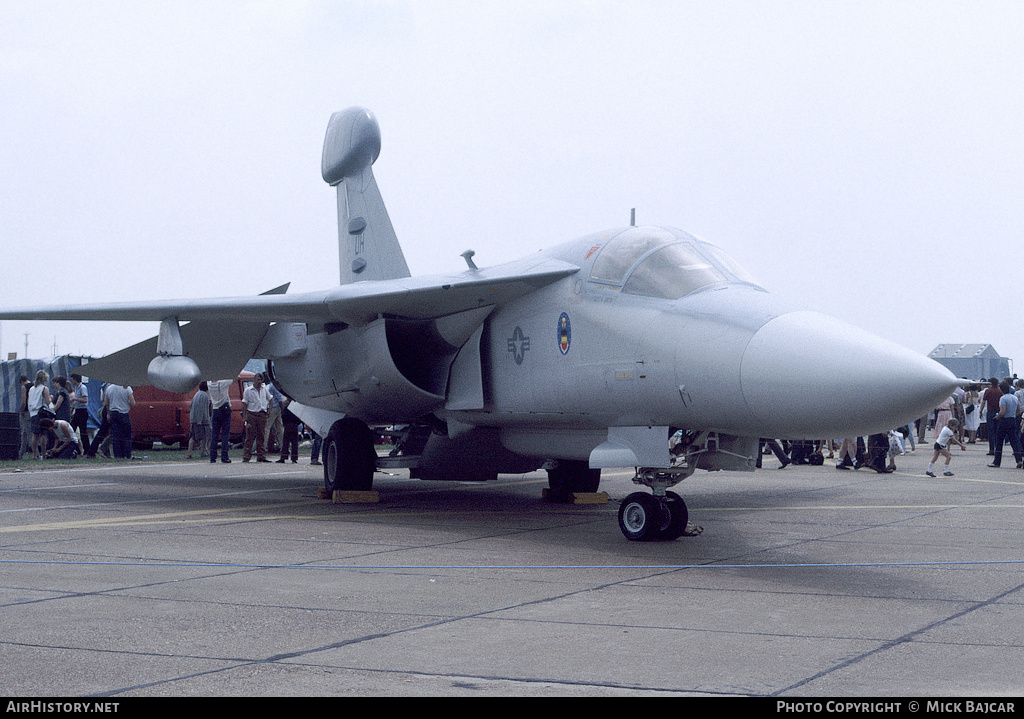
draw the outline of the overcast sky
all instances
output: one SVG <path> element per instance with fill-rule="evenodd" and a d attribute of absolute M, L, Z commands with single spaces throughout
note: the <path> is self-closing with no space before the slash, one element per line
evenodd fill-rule
<path fill-rule="evenodd" d="M 1024 233 L 1024 5 L 1019 2 L 861 1 L 657 2 L 401 2 L 61 2 L 0 0 L 0 230 L 4 257 L 1 301 L 5 306 L 256 294 L 290 280 L 293 291 L 322 290 L 338 284 L 335 192 L 319 178 L 322 141 L 330 113 L 356 104 L 372 109 L 382 128 L 382 151 L 374 170 L 413 275 L 463 270 L 462 250 L 475 249 L 477 265 L 493 265 L 597 230 L 626 225 L 635 206 L 638 224 L 674 225 L 723 247 L 773 292 L 926 353 L 941 343 L 990 343 L 1003 355 L 1024 362 L 1023 292 L 1013 267 Z M 156 334 L 156 324 L 3 322 L 0 350 L 34 357 L 68 353 L 100 356 Z"/>

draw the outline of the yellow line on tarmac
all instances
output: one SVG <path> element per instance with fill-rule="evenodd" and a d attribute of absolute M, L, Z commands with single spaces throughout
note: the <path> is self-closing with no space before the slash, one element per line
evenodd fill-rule
<path fill-rule="evenodd" d="M 194 523 L 223 521 L 226 514 L 248 512 L 299 506 L 312 506 L 312 500 L 288 503 L 243 507 L 185 511 L 123 517 L 32 524 L 19 526 L 0 527 L 0 534 L 22 532 L 94 528 L 107 528 L 190 522 Z M 288 518 L 288 515 L 278 515 L 243 516 L 232 517 L 232 521 L 256 521 Z M 315 519 L 315 517 L 303 516 L 302 518 Z"/>
<path fill-rule="evenodd" d="M 1024 482 L 1016 481 L 999 480 L 991 479 L 984 479 L 962 478 L 957 477 L 956 480 L 967 482 L 987 483 L 1006 484 L 1019 486 L 1024 485 Z"/>
<path fill-rule="evenodd" d="M 894 472 L 892 476 L 901 476 L 910 478 L 948 480 L 952 481 L 986 483 L 1009 484 L 1019 486 L 1024 485 L 1024 481 L 1016 481 L 992 479 L 981 479 L 970 477 L 961 476 L 957 473 L 952 477 L 946 477 L 940 474 L 942 467 L 938 467 L 936 471 L 937 477 L 933 478 L 927 476 L 919 473 L 909 472 Z"/>
<path fill-rule="evenodd" d="M 740 507 L 690 507 L 691 511 L 720 511 L 724 512 L 739 511 L 780 511 L 803 510 L 884 510 L 903 509 L 914 510 L 956 509 L 1024 508 L 1024 503 L 1012 504 L 1001 504 L 976 503 L 970 504 L 908 505 L 826 505 L 780 506 Z"/>

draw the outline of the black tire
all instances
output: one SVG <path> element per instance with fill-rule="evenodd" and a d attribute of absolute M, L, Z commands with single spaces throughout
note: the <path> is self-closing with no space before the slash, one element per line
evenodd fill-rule
<path fill-rule="evenodd" d="M 660 527 L 655 536 L 655 539 L 669 541 L 677 539 L 685 532 L 688 521 L 688 508 L 680 496 L 674 492 L 668 491 L 665 497 L 661 502 L 662 508 L 662 519 Z"/>
<path fill-rule="evenodd" d="M 554 502 L 568 502 L 574 492 L 597 493 L 600 482 L 600 469 L 591 469 L 587 460 L 556 460 L 554 468 L 547 470 L 549 487 L 548 500 Z"/>
<path fill-rule="evenodd" d="M 662 527 L 662 503 L 652 495 L 642 492 L 636 492 L 627 496 L 620 505 L 618 515 L 620 529 L 625 537 L 632 541 L 648 541 L 656 538 Z"/>
<path fill-rule="evenodd" d="M 367 491 L 371 489 L 377 459 L 372 432 L 366 424 L 353 418 L 347 417 L 333 424 L 323 445 L 324 477 L 325 490 L 332 493 L 337 490 L 360 491 Z"/>

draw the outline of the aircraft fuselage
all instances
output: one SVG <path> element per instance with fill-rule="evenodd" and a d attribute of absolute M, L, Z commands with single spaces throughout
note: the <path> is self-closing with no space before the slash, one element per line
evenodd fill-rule
<path fill-rule="evenodd" d="M 446 324 L 385 316 L 370 324 L 309 334 L 309 352 L 294 361 L 275 360 L 275 371 L 282 388 L 300 402 L 353 416 L 372 424 L 407 422 L 431 413 L 448 422 L 450 437 L 473 427 L 497 428 L 502 446 L 522 456 L 584 459 L 607 438 L 608 427 L 671 427 L 706 430 L 739 436 L 819 439 L 891 429 L 927 412 L 947 391 L 940 366 L 905 349 L 826 316 L 793 308 L 758 286 L 720 250 L 678 229 L 632 226 L 584 237 L 539 254 L 580 267 L 578 272 L 496 308 L 453 314 Z"/>

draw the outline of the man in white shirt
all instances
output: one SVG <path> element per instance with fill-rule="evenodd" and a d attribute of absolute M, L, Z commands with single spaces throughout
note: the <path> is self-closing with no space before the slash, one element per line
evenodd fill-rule
<path fill-rule="evenodd" d="M 262 382 L 262 376 L 258 373 L 254 376 L 252 385 L 246 388 L 242 400 L 244 409 L 245 429 L 245 440 L 243 448 L 243 462 L 249 462 L 252 455 L 253 443 L 255 445 L 258 462 L 269 462 L 265 455 L 265 431 L 268 411 L 270 403 L 270 395 Z"/>
<path fill-rule="evenodd" d="M 72 418 L 71 423 L 72 427 L 78 430 L 84 446 L 88 446 L 90 440 L 88 430 L 88 387 L 84 384 L 81 375 L 73 372 L 70 376 L 74 389 L 72 396 Z"/>
<path fill-rule="evenodd" d="M 223 380 L 215 380 L 207 382 L 211 405 L 212 435 L 210 445 L 210 462 L 215 463 L 217 458 L 218 440 L 221 445 L 221 461 L 226 464 L 231 462 L 228 453 L 230 445 L 231 405 L 229 391 L 234 381 L 225 379 Z"/>
<path fill-rule="evenodd" d="M 284 397 L 270 381 L 268 376 L 264 384 L 270 396 L 270 403 L 265 430 L 265 443 L 268 451 L 272 452 L 282 447 L 284 427 L 282 417 L 282 411 L 284 404 Z"/>
<path fill-rule="evenodd" d="M 131 458 L 132 446 L 132 432 L 129 414 L 130 409 L 135 403 L 132 388 L 113 384 L 108 384 L 105 390 L 104 405 L 109 409 L 109 418 L 114 458 Z"/>

